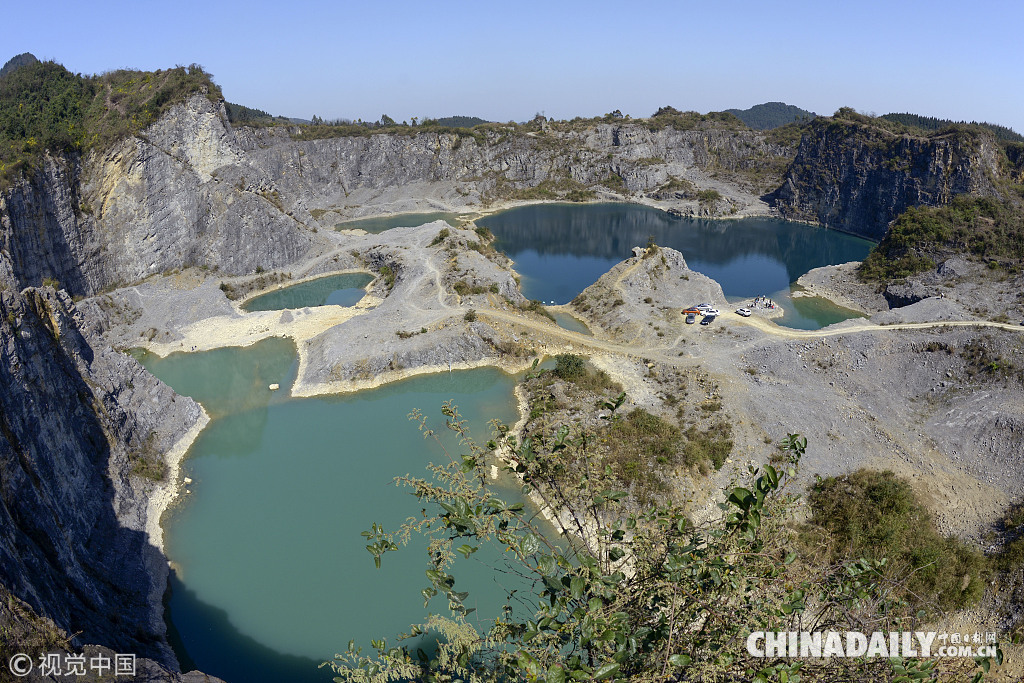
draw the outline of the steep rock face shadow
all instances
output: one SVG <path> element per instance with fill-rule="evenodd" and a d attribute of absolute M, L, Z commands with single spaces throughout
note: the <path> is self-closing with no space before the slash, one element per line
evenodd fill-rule
<path fill-rule="evenodd" d="M 7 220 L 0 222 L 0 245 L 10 256 L 10 264 L 21 286 L 41 286 L 46 278 L 53 278 L 72 295 L 88 295 L 97 287 L 81 269 L 89 250 L 88 239 L 89 231 L 81 224 L 93 220 L 79 210 L 77 160 L 53 159 L 48 158 L 42 168 L 23 184 L 12 189 L 3 203 Z"/>
<path fill-rule="evenodd" d="M 169 629 L 168 638 L 184 670 L 198 669 L 231 683 L 276 683 L 284 680 L 293 683 L 329 683 L 334 676 L 329 668 L 318 669 L 319 661 L 305 657 L 280 653 L 239 632 L 229 619 L 225 611 L 202 602 L 172 569 L 165 599 L 165 607 Z M 261 596 L 253 595 L 252 600 L 259 600 Z M 338 643 L 340 650 L 346 643 Z"/>
<path fill-rule="evenodd" d="M 73 635 L 73 646 L 97 642 L 118 652 L 133 653 L 177 670 L 158 608 L 150 599 L 164 587 L 167 562 L 142 530 L 146 504 L 144 479 L 131 474 L 160 443 L 150 421 L 135 417 L 118 404 L 119 394 L 134 391 L 131 378 L 126 385 L 108 384 L 127 357 L 98 357 L 77 329 L 74 308 L 66 294 L 28 288 L 19 294 L 7 290 L 0 295 L 0 450 L 0 582 L 39 613 Z M 141 386 L 156 404 L 172 395 L 155 383 Z M 155 411 L 176 414 L 177 407 L 155 405 Z M 144 382 L 140 367 L 133 380 Z"/>

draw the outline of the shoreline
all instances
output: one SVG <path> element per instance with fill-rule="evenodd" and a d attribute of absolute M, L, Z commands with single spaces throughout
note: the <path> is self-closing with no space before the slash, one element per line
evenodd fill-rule
<path fill-rule="evenodd" d="M 766 211 L 739 210 L 735 213 L 712 216 L 700 216 L 693 214 L 671 214 L 672 210 L 679 208 L 667 202 L 646 197 L 636 198 L 627 198 L 613 193 L 589 201 L 575 202 L 566 199 L 546 200 L 508 200 L 485 207 L 467 207 L 461 208 L 431 206 L 429 211 L 385 211 L 352 218 L 347 218 L 341 223 L 386 218 L 409 214 L 436 212 L 457 214 L 469 217 L 465 220 L 467 225 L 497 213 L 527 206 L 546 205 L 563 205 L 582 206 L 601 204 L 629 204 L 656 209 L 670 215 L 697 220 L 730 221 L 751 218 L 767 218 L 790 222 L 836 232 L 867 241 L 877 245 L 878 241 L 853 232 L 828 226 L 813 220 L 784 216 L 766 204 Z M 348 229 L 334 229 L 343 232 Z"/>
<path fill-rule="evenodd" d="M 447 365 L 426 365 L 390 371 L 369 379 L 355 379 L 318 383 L 304 383 L 301 379 L 304 367 L 303 356 L 300 352 L 298 375 L 290 393 L 291 398 L 309 398 L 334 395 L 344 395 L 379 388 L 385 385 L 424 375 L 475 369 L 486 367 L 493 367 L 507 374 L 512 375 L 527 370 L 531 367 L 533 356 L 520 362 L 503 361 L 497 358 L 483 358 L 472 361 L 464 361 Z"/>
<path fill-rule="evenodd" d="M 197 403 L 200 408 L 200 416 L 192 427 L 183 435 L 178 440 L 164 456 L 164 460 L 167 466 L 166 481 L 157 485 L 148 497 L 145 529 L 151 544 L 158 549 L 166 561 L 170 564 L 164 545 L 162 518 L 169 507 L 178 497 L 182 482 L 179 477 L 181 470 L 181 465 L 194 442 L 209 423 L 211 419 L 203 406 Z"/>

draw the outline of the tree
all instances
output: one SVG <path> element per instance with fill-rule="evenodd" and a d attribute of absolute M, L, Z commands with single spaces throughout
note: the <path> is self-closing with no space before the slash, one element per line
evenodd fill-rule
<path fill-rule="evenodd" d="M 728 488 L 718 521 L 695 525 L 674 503 L 651 508 L 639 514 L 625 514 L 620 505 L 627 493 L 611 488 L 611 470 L 593 471 L 587 459 L 588 434 L 567 425 L 519 443 L 502 424 L 494 424 L 495 438 L 484 448 L 472 440 L 455 406 L 445 404 L 446 427 L 457 434 L 466 453 L 448 456 L 448 463 L 431 467 L 431 478 L 399 478 L 420 500 L 435 504 L 435 513 L 411 519 L 394 533 L 376 525 L 364 534 L 375 563 L 419 533 L 429 536 L 426 598 L 446 596 L 451 616 L 432 616 L 408 635 L 435 634 L 441 638 L 434 655 L 374 640 L 374 654 L 366 655 L 352 645 L 331 664 L 340 681 L 544 681 L 559 683 L 568 680 L 688 681 L 746 680 L 756 682 L 810 680 L 887 680 L 894 675 L 923 678 L 940 673 L 966 674 L 976 662 L 959 660 L 940 671 L 935 661 L 833 659 L 812 661 L 756 657 L 746 650 L 747 635 L 755 631 L 832 630 L 878 631 L 909 630 L 915 619 L 903 615 L 881 570 L 885 560 L 861 560 L 810 570 L 793 549 L 787 523 L 797 496 L 787 490 L 806 448 L 806 440 L 792 433 L 780 445 L 782 465 L 749 470 L 752 486 Z M 510 602 L 486 633 L 478 633 L 468 622 L 467 593 L 457 591 L 453 568 L 459 556 L 471 557 L 483 543 L 498 543 L 512 567 L 533 580 L 538 604 L 532 615 L 521 615 Z M 565 551 L 544 536 L 522 504 L 506 504 L 488 488 L 487 469 L 495 453 L 544 506 L 562 513 L 557 520 L 563 532 L 575 534 L 578 542 Z M 570 455 L 587 463 L 584 477 L 559 477 Z M 436 436 L 419 413 L 413 414 L 425 436 Z"/>

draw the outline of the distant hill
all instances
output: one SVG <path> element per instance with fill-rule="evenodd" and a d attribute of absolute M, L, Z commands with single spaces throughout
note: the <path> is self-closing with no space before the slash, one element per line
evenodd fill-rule
<path fill-rule="evenodd" d="M 228 118 L 231 123 L 248 123 L 258 121 L 269 121 L 275 119 L 272 115 L 265 111 L 225 101 L 225 107 L 227 112 Z"/>
<path fill-rule="evenodd" d="M 22 66 L 33 64 L 39 61 L 33 54 L 27 52 L 15 56 L 8 61 L 0 70 L 0 78 Z"/>
<path fill-rule="evenodd" d="M 960 122 L 908 113 L 892 113 L 881 116 L 880 118 L 900 124 L 910 128 L 928 132 L 936 131 L 956 125 L 968 125 L 980 127 L 992 132 L 997 139 L 1006 142 L 1024 142 L 1024 136 L 1004 126 L 983 122 Z"/>
<path fill-rule="evenodd" d="M 810 120 L 816 118 L 817 114 L 782 102 L 770 102 L 756 105 L 744 110 L 734 109 L 724 110 L 734 115 L 745 123 L 750 128 L 760 130 L 774 129 L 794 122 Z"/>
<path fill-rule="evenodd" d="M 445 127 L 462 128 L 469 128 L 489 122 L 481 118 L 473 116 L 451 116 L 436 119 L 432 121 L 437 125 Z"/>

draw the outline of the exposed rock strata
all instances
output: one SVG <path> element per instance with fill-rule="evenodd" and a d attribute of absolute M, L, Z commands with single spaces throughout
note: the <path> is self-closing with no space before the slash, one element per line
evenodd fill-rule
<path fill-rule="evenodd" d="M 167 578 L 167 562 L 145 535 L 148 495 L 154 482 L 135 473 L 145 467 L 158 471 L 162 456 L 201 415 L 197 403 L 176 395 L 128 357 L 83 337 L 81 317 L 67 293 L 47 287 L 19 291 L 7 259 L 0 258 L 0 419 L 0 583 L 67 632 L 78 634 L 74 643 L 99 643 L 123 652 L 134 652 L 176 670 L 176 662 L 166 642 L 161 600 Z"/>
<path fill-rule="evenodd" d="M 996 190 L 992 180 L 999 177 L 1001 150 L 995 139 L 984 133 L 956 132 L 924 138 L 894 134 L 868 124 L 836 118 L 819 118 L 812 123 L 803 136 L 796 158 L 790 167 L 782 186 L 766 197 L 784 217 L 810 221 L 876 240 L 884 235 L 890 222 L 911 205 L 943 205 L 960 193 L 994 194 Z"/>

